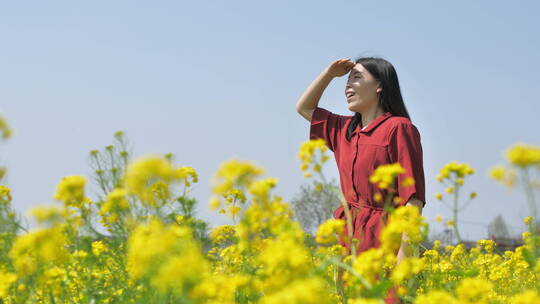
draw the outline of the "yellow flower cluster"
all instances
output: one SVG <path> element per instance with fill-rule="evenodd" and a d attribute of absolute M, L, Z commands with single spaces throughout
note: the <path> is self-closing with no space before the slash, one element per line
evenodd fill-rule
<path fill-rule="evenodd" d="M 159 201 L 155 194 L 164 194 L 163 190 L 168 190 L 168 184 L 174 180 L 176 171 L 169 161 L 162 157 L 158 156 L 147 156 L 136 160 L 129 165 L 124 176 L 125 186 L 128 193 L 137 195 L 144 203 L 153 206 L 158 206 L 164 203 Z"/>
<path fill-rule="evenodd" d="M 150 206 L 158 208 L 170 202 L 173 193 L 170 188 L 174 183 L 183 182 L 185 186 L 190 186 L 192 182 L 198 182 L 198 175 L 192 167 L 183 167 L 175 168 L 166 158 L 161 156 L 152 155 L 140 158 L 130 163 L 126 170 L 123 180 L 125 189 L 127 193 L 136 195 L 142 202 Z"/>
<path fill-rule="evenodd" d="M 184 181 L 184 185 L 187 187 L 191 187 L 191 183 L 197 183 L 198 181 L 198 175 L 194 168 L 189 166 L 183 166 L 185 167 L 180 167 L 176 169 L 177 171 L 177 178 L 178 178 Z"/>
<path fill-rule="evenodd" d="M 422 259 L 414 257 L 409 257 L 401 261 L 393 270 L 391 274 L 390 278 L 396 285 L 402 284 L 404 280 L 408 279 L 414 275 L 418 274 L 424 269 L 425 263 Z"/>
<path fill-rule="evenodd" d="M 348 300 L 347 304 L 381 304 L 381 300 L 380 299 L 370 298 L 356 298 L 352 299 L 348 299 Z"/>
<path fill-rule="evenodd" d="M 185 285 L 188 285 L 199 280 L 208 270 L 208 261 L 206 261 L 200 251 L 199 245 L 193 240 L 191 228 L 184 226 L 179 226 L 175 224 L 169 225 L 165 225 L 156 219 L 152 219 L 149 223 L 139 225 L 133 232 L 128 241 L 127 256 L 127 260 L 128 264 L 127 269 L 129 273 L 134 280 L 148 279 L 153 287 L 162 292 L 169 290 L 181 292 Z"/>
<path fill-rule="evenodd" d="M 420 294 L 415 300 L 414 304 L 429 304 L 438 303 L 453 304 L 457 304 L 457 300 L 449 293 L 445 291 L 441 290 L 433 290 L 426 294 Z"/>
<path fill-rule="evenodd" d="M 323 279 L 316 277 L 305 278 L 307 279 L 296 280 L 291 284 L 285 285 L 282 289 L 274 290 L 266 296 L 259 302 L 262 304 L 280 304 L 284 303 L 301 304 L 331 303 L 326 284 Z"/>
<path fill-rule="evenodd" d="M 310 168 L 314 171 L 312 172 L 321 173 L 322 165 L 331 158 L 325 153 L 328 149 L 326 145 L 325 140 L 320 138 L 313 140 L 309 140 L 305 142 L 301 145 L 299 150 L 298 157 L 301 161 L 301 170 L 304 171 L 304 177 L 308 178 L 312 176 Z"/>
<path fill-rule="evenodd" d="M 67 206 L 71 206 L 81 208 L 86 201 L 84 188 L 86 183 L 86 179 L 81 176 L 67 176 L 62 178 L 61 182 L 57 185 L 57 189 L 54 198 L 59 201 L 63 202 Z"/>
<path fill-rule="evenodd" d="M 477 242 L 477 246 L 480 250 L 481 249 L 483 248 L 486 252 L 491 253 L 493 252 L 495 246 L 495 242 L 492 240 L 478 240 Z"/>
<path fill-rule="evenodd" d="M 372 183 L 377 184 L 378 187 L 382 189 L 386 189 L 390 187 L 394 187 L 394 181 L 397 176 L 401 174 L 405 173 L 405 169 L 401 165 L 400 163 L 394 163 L 392 164 L 382 165 L 377 167 L 372 174 L 368 180 Z M 408 184 L 412 183 L 409 180 Z"/>
<path fill-rule="evenodd" d="M 95 256 L 99 256 L 100 255 L 107 250 L 107 248 L 103 241 L 95 241 L 93 242 L 92 243 L 92 252 Z"/>
<path fill-rule="evenodd" d="M 352 268 L 364 279 L 370 284 L 375 284 L 382 279 L 384 271 L 392 268 L 396 263 L 396 256 L 385 251 L 384 248 L 378 247 L 380 248 L 371 248 L 360 253 L 353 262 Z M 358 285 L 356 277 L 349 273 L 346 273 L 343 278 L 347 286 Z"/>
<path fill-rule="evenodd" d="M 36 230 L 23 235 L 17 238 L 9 253 L 10 258 L 14 261 L 14 267 L 21 276 L 31 275 L 41 266 L 51 262 L 61 263 L 67 260 L 68 254 L 65 248 L 65 244 L 67 243 L 67 239 L 62 230 L 62 226 L 57 226 L 50 228 Z"/>
<path fill-rule="evenodd" d="M 4 185 L 0 185 L 0 204 L 8 204 L 12 199 L 11 192 L 10 188 Z"/>
<path fill-rule="evenodd" d="M 499 165 L 492 167 L 489 171 L 489 176 L 496 181 L 499 182 L 509 188 L 513 187 L 515 183 L 517 178 L 517 174 L 515 170 L 510 168 L 511 169 L 508 169 L 501 165 Z"/>
<path fill-rule="evenodd" d="M 492 283 L 487 280 L 480 278 L 464 278 L 458 285 L 456 289 L 457 297 L 460 303 L 483 303 L 488 304 L 489 302 L 493 287 Z"/>
<path fill-rule="evenodd" d="M 8 296 L 8 291 L 11 285 L 15 282 L 16 282 L 17 278 L 16 274 L 6 271 L 0 268 L 0 299 L 3 299 Z"/>
<path fill-rule="evenodd" d="M 475 169 L 471 167 L 468 163 L 459 163 L 452 161 L 443 166 L 440 171 L 436 178 L 440 183 L 444 180 L 450 180 L 454 178 L 458 185 L 462 185 L 463 181 L 462 178 L 475 173 Z M 455 174 L 451 177 L 452 172 Z"/>
<path fill-rule="evenodd" d="M 237 290 L 240 288 L 245 288 L 249 286 L 250 281 L 250 277 L 247 275 L 239 273 L 231 274 L 216 273 L 205 276 L 201 282 L 195 286 L 190 294 L 194 298 L 200 300 L 204 303 L 217 304 L 221 303 L 228 304 L 238 303 L 235 300 Z"/>
<path fill-rule="evenodd" d="M 248 188 L 256 194 L 264 196 L 275 184 L 278 181 L 274 179 L 269 179 L 265 182 L 259 182 L 255 185 L 253 185 L 256 178 L 264 173 L 264 170 L 252 163 L 240 161 L 235 158 L 221 164 L 212 180 L 213 185 L 212 190 L 214 194 L 210 199 L 209 205 L 212 210 L 220 208 L 220 213 L 224 213 L 228 212 L 234 219 L 241 209 L 239 205 L 245 203 L 247 199 L 242 190 Z M 222 198 L 224 198 L 227 209 L 222 208 Z M 258 199 L 264 199 L 262 196 Z"/>
<path fill-rule="evenodd" d="M 1 115 L 0 116 L 0 133 L 2 138 L 4 139 L 8 139 L 11 137 L 12 131 L 10 127 L 5 118 Z"/>
<path fill-rule="evenodd" d="M 449 245 L 442 248 L 439 240 L 422 252 L 418 250 L 427 232 L 427 227 L 418 207 L 406 206 L 389 211 L 380 235 L 380 246 L 363 251 L 356 256 L 347 255 L 345 248 L 335 243 L 345 230 L 345 221 L 332 218 L 319 226 L 315 238 L 303 230 L 299 222 L 294 220 L 290 205 L 272 192 L 277 182 L 274 178 L 256 179 L 263 171 L 250 164 L 241 162 L 232 163 L 219 174 L 220 181 L 214 194 L 226 199 L 230 208 L 251 199 L 237 224 L 217 226 L 207 235 L 205 223 L 196 219 L 182 208 L 194 203 L 176 199 L 177 204 L 162 205 L 157 202 L 174 196 L 173 182 L 188 184 L 197 180 L 196 173 L 187 167 L 175 168 L 167 158 L 132 162 L 122 184 L 104 194 L 103 199 L 85 209 L 37 208 L 32 211 L 38 221 L 53 223 L 52 227 L 21 233 L 7 229 L 0 232 L 0 303 L 158 303 L 162 302 L 226 304 L 241 303 L 340 303 L 359 304 L 382 303 L 387 286 L 396 285 L 398 295 L 410 303 L 464 303 L 515 304 L 539 302 L 538 281 L 540 274 L 540 258 L 534 252 L 535 233 L 528 231 L 522 235 L 525 244 L 512 251 L 499 252 L 493 240 L 478 240 L 475 248 L 467 249 L 463 244 Z M 84 181 L 69 178 L 58 185 L 59 199 L 67 205 L 90 200 L 84 196 Z M 9 214 L 10 188 L 0 186 L 0 219 L 8 223 L 2 227 L 18 227 Z M 112 224 L 108 235 L 96 232 L 91 225 L 98 216 L 106 217 Z M 448 168 L 448 178 L 455 174 L 454 194 L 463 183 L 463 175 L 472 174 L 466 169 Z M 412 250 L 398 263 L 396 254 L 405 234 Z M 400 171 L 397 167 L 377 176 L 378 182 L 393 183 L 385 179 Z M 135 199 L 149 195 L 156 205 L 141 204 Z M 119 226 L 124 212 L 129 213 L 125 226 Z M 527 217 L 524 223 L 532 223 L 535 218 Z"/>
<path fill-rule="evenodd" d="M 507 150 L 505 154 L 507 160 L 512 164 L 518 167 L 523 168 L 531 166 L 536 166 L 540 169 L 540 147 L 523 143 L 519 143 L 514 145 Z"/>
<path fill-rule="evenodd" d="M 344 239 L 345 237 L 344 233 L 345 229 L 345 221 L 340 219 L 329 219 L 323 223 L 319 226 L 316 234 L 316 242 L 323 244 L 330 244 L 334 243 L 338 241 L 337 236 L 341 235 Z"/>
<path fill-rule="evenodd" d="M 405 207 L 398 208 L 392 213 L 385 228 L 381 233 L 380 240 L 381 238 L 381 246 L 388 252 L 398 253 L 397 252 L 401 245 L 402 236 L 403 232 L 407 235 L 409 243 L 417 244 L 421 241 L 423 234 L 427 228 L 427 224 L 425 223 L 424 219 L 420 214 L 419 209 L 415 206 L 403 206 Z"/>
<path fill-rule="evenodd" d="M 102 223 L 107 227 L 110 223 L 114 223 L 118 220 L 122 213 L 129 209 L 129 203 L 127 197 L 127 191 L 121 188 L 117 188 L 110 192 L 101 206 L 98 213 L 102 218 Z"/>
<path fill-rule="evenodd" d="M 214 227 L 211 231 L 210 236 L 212 240 L 216 245 L 220 245 L 225 243 L 230 240 L 233 235 L 234 237 L 234 235 L 236 231 L 234 226 L 228 225 L 222 225 L 220 226 Z"/>
<path fill-rule="evenodd" d="M 47 222 L 53 224 L 53 225 L 61 222 L 68 217 L 69 213 L 67 209 L 56 206 L 42 206 L 40 207 L 36 207 L 32 208 L 30 212 L 35 219 L 39 223 L 45 223 Z"/>
<path fill-rule="evenodd" d="M 254 201 L 255 202 L 268 202 L 269 198 L 269 193 L 271 189 L 275 187 L 278 181 L 276 178 L 267 178 L 262 180 L 256 181 L 251 184 L 249 188 L 249 193 L 253 195 Z"/>
<path fill-rule="evenodd" d="M 233 159 L 221 164 L 213 178 L 214 187 L 213 188 L 213 193 L 225 195 L 234 189 L 248 188 L 255 178 L 263 174 L 264 170 L 250 162 L 240 161 L 236 159 Z"/>
<path fill-rule="evenodd" d="M 508 303 L 511 304 L 536 304 L 540 303 L 540 294 L 535 290 L 527 290 L 523 292 L 515 295 L 510 298 Z"/>

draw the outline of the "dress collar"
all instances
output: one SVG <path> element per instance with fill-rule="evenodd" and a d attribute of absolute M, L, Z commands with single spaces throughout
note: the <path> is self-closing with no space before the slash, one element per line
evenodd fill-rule
<path fill-rule="evenodd" d="M 374 129 L 383 122 L 383 121 L 392 116 L 393 115 L 389 112 L 385 112 L 385 113 L 379 116 L 369 123 L 365 129 L 363 130 L 360 129 L 362 128 L 361 124 L 362 123 L 358 124 L 357 128 L 353 133 L 353 134 L 359 131 L 361 133 L 366 133 L 371 131 Z"/>

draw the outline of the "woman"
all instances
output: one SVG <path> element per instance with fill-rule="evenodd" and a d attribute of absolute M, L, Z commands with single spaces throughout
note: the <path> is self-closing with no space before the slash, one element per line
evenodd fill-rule
<path fill-rule="evenodd" d="M 388 193 L 369 182 L 369 177 L 378 166 L 398 162 L 404 167 L 406 172 L 398 176 L 396 186 L 397 206 L 416 205 L 421 211 L 425 204 L 425 187 L 422 150 L 419 131 L 412 123 L 403 101 L 396 72 L 392 64 L 382 58 L 362 57 L 353 62 L 348 59 L 340 59 L 331 63 L 306 90 L 297 102 L 296 108 L 298 113 L 311 123 L 310 130 L 310 139 L 324 138 L 329 149 L 334 153 L 340 177 L 340 185 L 352 216 L 354 237 L 359 239 L 356 253 L 380 246 L 379 235 L 384 223 L 383 217 L 385 212 L 381 203 L 377 202 L 374 197 L 377 192 L 381 192 L 383 203 Z M 333 78 L 342 76 L 350 72 L 344 92 L 348 109 L 354 112 L 353 116 L 338 115 L 318 106 L 319 101 L 323 92 Z M 344 209 L 341 205 L 334 213 L 336 219 L 345 219 Z M 405 241 L 397 253 L 398 264 L 405 256 Z M 401 185 L 404 179 L 411 176 L 415 182 L 412 186 Z M 340 240 L 350 254 L 350 243 Z M 386 300 L 391 303 L 396 300 Z"/>

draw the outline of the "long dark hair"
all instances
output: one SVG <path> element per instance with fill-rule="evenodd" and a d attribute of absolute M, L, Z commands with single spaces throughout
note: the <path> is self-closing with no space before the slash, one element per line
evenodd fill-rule
<path fill-rule="evenodd" d="M 382 91 L 378 94 L 380 94 L 379 102 L 382 108 L 385 112 L 389 112 L 394 116 L 398 116 L 410 118 L 401 94 L 397 74 L 392 64 L 383 58 L 375 57 L 360 57 L 355 60 L 355 63 L 360 64 L 377 80 L 381 82 Z M 350 141 L 352 133 L 361 122 L 362 118 L 360 113 L 356 112 L 347 130 L 346 137 Z"/>

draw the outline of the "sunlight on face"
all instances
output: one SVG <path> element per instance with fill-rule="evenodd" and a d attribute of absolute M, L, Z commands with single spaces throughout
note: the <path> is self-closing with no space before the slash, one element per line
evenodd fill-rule
<path fill-rule="evenodd" d="M 349 110 L 356 112 L 361 112 L 377 104 L 378 98 L 377 90 L 379 83 L 364 67 L 364 66 L 358 63 L 351 71 L 348 78 L 345 90 L 345 94 Z"/>

